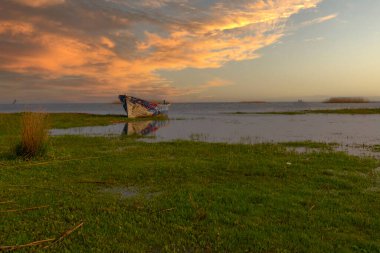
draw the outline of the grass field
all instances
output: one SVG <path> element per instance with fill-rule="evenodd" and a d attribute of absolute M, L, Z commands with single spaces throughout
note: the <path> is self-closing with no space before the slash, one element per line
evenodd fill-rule
<path fill-rule="evenodd" d="M 44 252 L 380 252 L 380 187 L 378 170 L 380 162 L 372 159 L 359 158 L 332 151 L 329 145 L 307 142 L 301 143 L 246 145 L 212 144 L 195 142 L 144 143 L 125 137 L 112 138 L 71 136 L 50 138 L 48 154 L 44 157 L 27 161 L 14 157 L 9 150 L 9 136 L 15 134 L 15 130 L 8 131 L 11 124 L 17 130 L 18 115 L 0 115 L 0 207 L 0 245 L 22 245 L 37 241 L 51 239 L 37 246 L 26 246 L 25 253 L 34 250 Z M 65 114 L 50 116 L 52 127 L 65 127 L 94 124 L 101 125 L 120 120 L 119 117 Z M 318 152 L 300 154 L 291 151 L 286 147 L 301 147 L 318 148 Z"/>

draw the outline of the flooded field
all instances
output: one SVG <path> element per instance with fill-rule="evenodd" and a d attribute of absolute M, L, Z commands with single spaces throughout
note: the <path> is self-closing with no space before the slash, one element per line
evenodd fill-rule
<path fill-rule="evenodd" d="M 376 115 L 321 115 L 316 115 L 217 115 L 213 116 L 187 119 L 177 119 L 166 121 L 152 121 L 117 124 L 106 126 L 89 127 L 66 129 L 56 129 L 51 131 L 52 135 L 90 135 L 94 136 L 105 135 L 130 135 L 134 134 L 155 137 L 148 141 L 196 140 L 212 142 L 245 143 L 279 142 L 302 141 L 308 140 L 319 142 L 333 142 L 343 144 L 361 144 L 374 145 L 380 143 L 380 116 Z"/>
<path fill-rule="evenodd" d="M 260 115 L 256 114 L 244 115 L 235 115 L 230 113 L 239 112 L 272 112 L 295 111 L 321 109 L 361 108 L 380 108 L 380 103 L 356 104 L 295 103 L 205 103 L 187 104 L 173 104 L 171 108 L 168 121 L 151 121 L 117 124 L 106 126 L 84 127 L 68 129 L 55 129 L 51 130 L 51 135 L 87 135 L 91 136 L 112 135 L 141 135 L 149 137 L 143 140 L 153 142 L 177 140 L 195 140 L 211 142 L 246 143 L 280 142 L 301 141 L 332 142 L 344 145 L 374 145 L 380 143 L 380 115 L 348 115 L 326 114 L 288 115 Z M 100 114 L 124 114 L 123 108 L 116 104 L 53 104 L 49 105 L 0 105 L 0 112 L 19 112 L 25 110 L 31 110 L 51 112 L 70 112 Z"/>

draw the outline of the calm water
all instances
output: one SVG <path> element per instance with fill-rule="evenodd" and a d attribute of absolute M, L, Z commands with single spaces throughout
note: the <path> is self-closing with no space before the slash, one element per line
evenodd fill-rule
<path fill-rule="evenodd" d="M 238 103 L 199 103 L 197 104 L 173 104 L 169 113 L 170 121 L 166 122 L 157 122 L 153 121 L 123 124 L 117 124 L 105 127 L 89 127 L 61 130 L 57 129 L 52 131 L 53 135 L 75 134 L 90 135 L 123 135 L 139 134 L 156 137 L 145 140 L 150 141 L 163 141 L 180 139 L 208 141 L 213 142 L 248 143 L 296 141 L 312 140 L 312 141 L 335 142 L 345 144 L 380 144 L 380 115 L 324 115 L 320 114 L 312 115 L 230 115 L 224 113 L 239 112 L 294 111 L 312 109 L 364 108 L 380 108 L 380 103 L 360 104 L 335 104 L 313 103 L 266 103 L 260 104 Z M 98 114 L 124 114 L 123 108 L 119 105 L 109 104 L 48 104 L 46 105 L 0 105 L 0 112 L 40 111 L 51 112 L 74 112 Z"/>

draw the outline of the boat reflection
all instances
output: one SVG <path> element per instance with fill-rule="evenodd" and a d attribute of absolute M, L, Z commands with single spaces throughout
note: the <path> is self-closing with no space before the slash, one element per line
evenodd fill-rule
<path fill-rule="evenodd" d="M 126 135 L 129 136 L 133 135 L 144 136 L 151 134 L 155 132 L 159 129 L 167 125 L 169 121 L 161 120 L 159 121 L 142 121 L 126 123 L 122 132 L 122 135 Z"/>
<path fill-rule="evenodd" d="M 54 136 L 71 135 L 94 136 L 119 136 L 117 135 L 130 136 L 134 135 L 137 136 L 146 136 L 154 133 L 162 127 L 167 125 L 169 121 L 159 121 L 152 120 L 148 121 L 141 121 L 125 123 L 114 124 L 107 126 L 102 126 L 80 127 L 65 129 L 54 129 L 50 130 L 50 134 Z"/>

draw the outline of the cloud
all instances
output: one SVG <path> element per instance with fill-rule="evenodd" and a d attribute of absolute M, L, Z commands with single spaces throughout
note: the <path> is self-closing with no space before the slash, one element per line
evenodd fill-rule
<path fill-rule="evenodd" d="M 228 86 L 232 85 L 233 83 L 232 81 L 226 80 L 219 78 L 215 78 L 207 82 L 203 85 L 200 87 L 205 88 L 216 88 Z"/>
<path fill-rule="evenodd" d="M 336 13 L 334 14 L 329 15 L 322 17 L 318 18 L 312 21 L 314 22 L 311 23 L 317 23 L 317 24 L 325 22 L 336 18 L 339 15 Z"/>
<path fill-rule="evenodd" d="M 303 40 L 306 42 L 317 42 L 325 40 L 325 38 L 323 37 L 318 37 L 314 38 L 310 38 Z"/>
<path fill-rule="evenodd" d="M 7 34 L 11 36 L 22 35 L 26 35 L 31 34 L 34 32 L 34 28 L 31 24 L 23 22 L 15 21 L 5 21 L 0 23 L 0 35 L 7 35 Z"/>
<path fill-rule="evenodd" d="M 302 27 L 318 24 L 323 23 L 330 20 L 334 19 L 338 17 L 338 15 L 336 12 L 335 14 L 327 15 L 328 16 L 318 17 L 318 18 L 306 21 L 301 24 Z"/>
<path fill-rule="evenodd" d="M 65 0 L 12 0 L 15 2 L 24 5 L 32 7 L 44 7 L 48 6 L 61 4 L 65 3 Z"/>
<path fill-rule="evenodd" d="M 176 71 L 191 68 L 205 69 L 218 68 L 229 62 L 255 59 L 259 49 L 278 42 L 284 34 L 287 20 L 293 15 L 305 9 L 314 8 L 322 0 L 236 0 L 232 2 L 225 0 L 194 1 L 186 0 L 36 0 L 5 0 L 0 3 L 0 8 L 4 14 L 0 18 L 0 47 L 2 51 L 0 58 L 0 71 L 29 77 L 41 85 L 33 86 L 46 94 L 63 90 L 71 96 L 76 92 L 87 93 L 94 97 L 111 96 L 119 92 L 130 92 L 145 95 L 157 94 L 172 97 L 199 92 L 200 87 L 195 84 L 193 88 L 174 87 L 172 83 L 157 74 L 162 70 Z M 215 79 L 201 87 L 219 87 L 225 85 L 222 80 Z M 24 79 L 11 81 L 19 86 L 28 85 Z M 336 16 L 331 15 L 311 22 L 316 23 L 331 19 Z M 74 81 L 67 77 L 76 77 Z"/>

